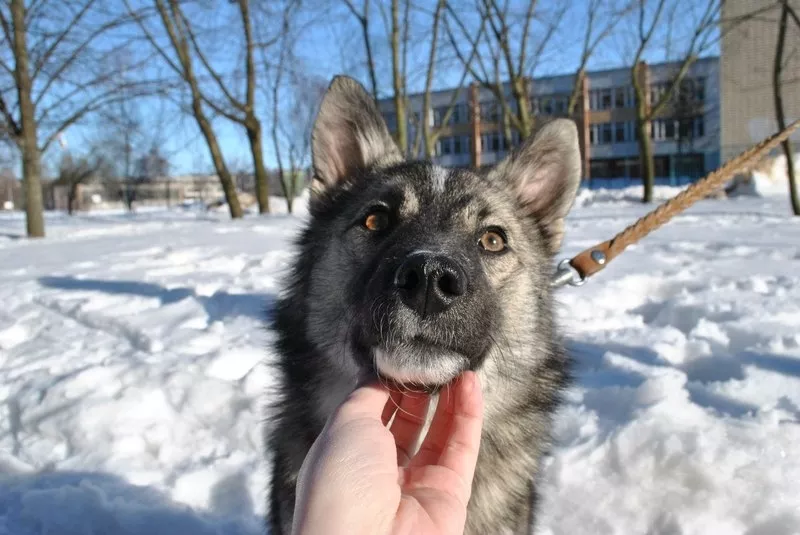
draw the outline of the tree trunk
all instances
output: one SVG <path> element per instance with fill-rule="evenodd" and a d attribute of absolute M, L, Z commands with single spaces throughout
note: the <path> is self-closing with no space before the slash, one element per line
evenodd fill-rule
<path fill-rule="evenodd" d="M 77 191 L 78 185 L 76 184 L 70 184 L 68 187 L 68 207 L 67 205 L 68 211 L 68 215 L 73 215 L 74 211 L 74 206 L 77 195 Z"/>
<path fill-rule="evenodd" d="M 643 203 L 650 203 L 653 199 L 653 193 L 655 178 L 653 154 L 652 153 L 652 142 L 649 135 L 648 128 L 648 121 L 641 117 L 637 117 L 636 125 L 638 136 L 638 140 L 640 156 L 640 175 L 641 173 L 644 192 L 643 197 Z"/>
<path fill-rule="evenodd" d="M 234 183 L 231 175 L 225 163 L 216 137 L 207 118 L 202 110 L 201 97 L 193 88 L 193 114 L 198 124 L 207 143 L 214 167 L 218 175 L 229 209 L 232 218 L 242 218 L 243 214 Z"/>
<path fill-rule="evenodd" d="M 296 191 L 294 186 L 296 183 L 296 176 L 295 171 L 293 168 L 290 172 L 290 178 L 292 181 L 292 187 L 287 187 L 288 195 L 286 196 L 287 210 L 289 214 L 293 213 L 293 204 Z"/>
<path fill-rule="evenodd" d="M 522 139 L 526 139 L 533 133 L 533 120 L 530 107 L 530 98 L 527 89 L 526 79 L 520 77 L 516 77 L 512 84 L 512 94 L 517 104 L 517 113 L 520 125 L 520 135 Z M 511 142 L 510 137 L 507 141 Z"/>
<path fill-rule="evenodd" d="M 773 90 L 776 118 L 779 130 L 783 130 L 786 126 L 781 87 L 781 77 L 783 66 L 783 59 L 787 27 L 788 11 L 787 0 L 783 0 L 774 62 L 773 73 Z M 794 216 L 800 216 L 800 196 L 798 196 L 798 186 L 796 181 L 793 150 L 791 141 L 787 139 L 782 145 L 786 160 L 787 174 L 789 184 L 790 200 Z"/>
<path fill-rule="evenodd" d="M 292 195 L 285 181 L 285 176 L 277 128 L 277 119 L 274 120 L 271 132 L 274 149 L 276 156 L 276 161 L 278 173 L 278 178 L 281 189 L 287 202 L 287 210 L 292 213 Z M 275 89 L 274 113 L 277 113 L 277 89 Z"/>
<path fill-rule="evenodd" d="M 248 120 L 246 125 L 247 133 L 254 165 L 254 174 L 256 194 L 259 210 L 259 214 L 270 213 L 268 177 L 263 157 L 262 140 L 262 134 L 260 125 L 256 119 L 252 117 L 252 120 Z"/>
<path fill-rule="evenodd" d="M 394 100 L 396 115 L 398 145 L 401 152 L 404 156 L 408 154 L 408 140 L 407 129 L 408 123 L 404 88 L 405 82 L 402 77 L 400 55 L 399 1 L 400 0 L 392 0 L 392 18 L 391 41 Z"/>
<path fill-rule="evenodd" d="M 30 75 L 26 36 L 24 0 L 11 0 L 11 10 L 13 26 L 13 52 L 15 59 L 15 74 L 21 118 L 21 136 L 18 143 L 22 156 L 27 235 L 31 237 L 44 237 L 45 233 L 41 179 L 41 159 L 38 147 L 37 127 L 33 102 L 31 94 L 32 86 Z"/>

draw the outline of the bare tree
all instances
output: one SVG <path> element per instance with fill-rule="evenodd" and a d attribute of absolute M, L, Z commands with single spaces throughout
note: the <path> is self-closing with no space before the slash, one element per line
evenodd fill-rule
<path fill-rule="evenodd" d="M 522 11 L 517 12 L 507 0 L 477 0 L 477 11 L 479 24 L 487 24 L 489 30 L 483 34 L 469 27 L 451 4 L 447 6 L 448 20 L 452 20 L 459 31 L 460 40 L 448 22 L 445 26 L 449 40 L 457 56 L 481 86 L 491 91 L 500 107 L 506 139 L 511 139 L 512 128 L 520 133 L 521 137 L 528 137 L 533 132 L 535 120 L 530 98 L 531 92 L 530 81 L 545 52 L 562 20 L 567 8 L 566 2 L 551 13 L 537 17 L 538 0 L 529 0 Z M 461 50 L 461 40 L 465 40 L 471 49 L 480 48 L 476 66 L 471 62 L 468 55 Z M 536 40 L 531 38 L 537 20 L 543 26 Z M 481 47 L 480 38 L 475 35 L 485 35 L 485 41 Z M 506 83 L 510 89 L 511 100 L 506 93 Z"/>
<path fill-rule="evenodd" d="M 780 0 L 781 10 L 780 19 L 778 25 L 778 32 L 772 79 L 775 110 L 778 129 L 782 130 L 786 127 L 786 123 L 782 92 L 782 78 L 784 67 L 784 61 L 788 20 L 790 14 L 800 30 L 800 19 L 787 0 Z M 789 184 L 790 200 L 794 216 L 800 216 L 800 198 L 795 174 L 794 153 L 791 141 L 788 139 L 781 144 L 786 159 L 787 173 Z"/>
<path fill-rule="evenodd" d="M 184 27 L 197 57 L 225 103 L 221 104 L 218 100 L 210 97 L 206 91 L 201 92 L 202 97 L 214 112 L 245 128 L 252 157 L 255 181 L 256 195 L 260 213 L 269 213 L 269 203 L 268 178 L 263 155 L 263 138 L 261 122 L 256 114 L 256 88 L 258 77 L 255 58 L 255 47 L 267 49 L 278 41 L 280 34 L 265 42 L 256 43 L 253 30 L 253 20 L 249 0 L 230 0 L 236 3 L 244 40 L 244 78 L 245 82 L 244 97 L 239 97 L 230 88 L 234 81 L 225 77 L 211 63 L 201 47 L 198 37 L 187 17 L 184 16 Z M 290 1 L 284 10 L 283 17 L 289 17 L 297 2 Z"/>
<path fill-rule="evenodd" d="M 403 21 L 400 23 L 400 0 L 391 0 L 391 19 L 390 46 L 392 62 L 392 74 L 393 96 L 397 129 L 396 140 L 402 154 L 408 154 L 409 150 L 408 137 L 408 116 L 406 86 L 406 55 L 405 50 L 408 40 L 409 14 L 410 2 L 406 0 Z M 401 31 L 405 36 L 401 42 Z"/>
<path fill-rule="evenodd" d="M 363 0 L 361 9 L 357 9 L 353 0 L 342 0 L 345 5 L 353 16 L 357 19 L 361 28 L 363 41 L 366 55 L 366 68 L 370 79 L 373 98 L 377 101 L 379 94 L 375 63 L 373 56 L 370 33 L 370 0 Z"/>
<path fill-rule="evenodd" d="M 667 0 L 657 0 L 648 22 L 648 8 L 651 4 L 646 0 L 640 0 L 636 9 L 637 23 L 636 45 L 631 68 L 631 80 L 634 91 L 637 133 L 640 156 L 640 166 L 644 188 L 643 203 L 652 202 L 655 179 L 655 171 L 652 142 L 650 135 L 653 120 L 668 106 L 699 55 L 713 43 L 720 7 L 720 0 L 707 0 L 703 3 L 694 3 L 693 7 L 701 7 L 701 15 L 696 21 L 691 22 L 685 11 L 676 21 L 674 17 L 667 17 L 672 24 L 665 24 L 665 8 L 672 8 L 668 11 L 674 15 L 681 4 L 681 0 L 669 6 Z M 687 44 L 678 61 L 675 72 L 662 91 L 655 92 L 647 85 L 641 71 L 643 54 L 652 46 L 658 27 L 666 31 L 665 47 L 668 55 L 673 39 L 673 34 L 678 24 L 691 32 L 686 40 Z M 656 96 L 655 100 L 651 102 L 651 96 Z"/>
<path fill-rule="evenodd" d="M 570 117 L 575 117 L 577 110 L 577 106 L 581 99 L 582 85 L 586 76 L 588 63 L 601 43 L 610 36 L 619 22 L 636 4 L 632 1 L 627 1 L 622 5 L 618 5 L 612 0 L 589 0 L 586 6 L 586 26 L 584 32 L 578 66 L 575 72 L 575 81 L 567 105 L 567 112 Z"/>
<path fill-rule="evenodd" d="M 294 57 L 290 42 L 294 38 L 288 25 L 284 26 L 278 62 L 268 83 L 272 110 L 272 122 L 271 133 L 273 148 L 276 158 L 278 180 L 290 214 L 293 210 L 293 203 L 298 193 L 299 177 L 310 158 L 310 149 L 311 133 L 318 106 L 327 88 L 327 83 L 321 79 L 303 72 L 300 68 L 289 69 L 289 64 L 298 65 L 299 61 Z"/>
<path fill-rule="evenodd" d="M 59 133 L 78 123 L 86 116 L 118 98 L 115 72 L 103 60 L 111 51 L 128 47 L 128 41 L 110 43 L 101 39 L 114 29 L 121 27 L 130 20 L 102 7 L 101 0 L 86 0 L 67 2 L 56 0 L 41 0 L 28 4 L 23 0 L 10 0 L 0 6 L 0 26 L 2 30 L 2 45 L 0 49 L 0 80 L 7 77 L 0 86 L 0 113 L 3 130 L 8 133 L 21 154 L 23 173 L 27 233 L 29 237 L 41 237 L 45 235 L 42 188 L 42 154 L 46 152 Z M 143 89 L 146 83 L 141 80 L 131 85 L 131 89 Z"/>
<path fill-rule="evenodd" d="M 76 207 L 75 205 L 81 185 L 87 184 L 101 177 L 110 171 L 110 165 L 102 156 L 95 154 L 74 158 L 68 151 L 62 158 L 58 171 L 58 176 L 55 182 L 56 186 L 63 186 L 67 188 L 67 204 L 68 214 L 72 215 Z"/>
<path fill-rule="evenodd" d="M 447 106 L 439 110 L 438 117 L 439 126 L 432 127 L 427 117 L 432 107 L 432 86 L 435 72 L 438 64 L 437 55 L 439 48 L 438 37 L 442 20 L 447 4 L 446 0 L 438 0 L 432 17 L 430 46 L 426 71 L 425 84 L 423 92 L 423 117 L 421 130 L 424 143 L 424 153 L 427 158 L 434 156 L 436 144 L 441 135 L 453 114 L 460 92 L 464 86 L 471 67 L 478 52 L 477 46 L 473 47 L 467 59 L 459 82 Z M 476 41 L 479 41 L 486 25 L 480 24 Z"/>
<path fill-rule="evenodd" d="M 193 53 L 192 36 L 189 24 L 178 0 L 153 0 L 160 20 L 175 57 L 168 53 L 166 47 L 161 45 L 154 35 L 148 28 L 144 16 L 133 16 L 147 40 L 170 68 L 180 76 L 189 91 L 191 103 L 191 112 L 208 146 L 211 159 L 221 184 L 228 207 L 232 218 L 241 218 L 243 214 L 231 173 L 226 164 L 215 131 L 204 109 L 210 100 L 202 91 L 195 70 Z M 129 0 L 124 0 L 129 12 L 134 14 Z"/>

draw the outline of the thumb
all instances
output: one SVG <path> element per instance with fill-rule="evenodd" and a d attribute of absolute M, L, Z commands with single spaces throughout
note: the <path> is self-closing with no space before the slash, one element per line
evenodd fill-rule
<path fill-rule="evenodd" d="M 377 381 L 373 381 L 359 386 L 352 392 L 347 397 L 337 410 L 335 418 L 338 422 L 344 422 L 364 418 L 380 420 L 382 416 L 383 410 L 390 396 L 390 391 L 384 385 Z"/>

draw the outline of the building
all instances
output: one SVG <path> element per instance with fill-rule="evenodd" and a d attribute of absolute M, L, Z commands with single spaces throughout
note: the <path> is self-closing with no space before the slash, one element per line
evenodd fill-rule
<path fill-rule="evenodd" d="M 702 176 L 720 164 L 719 57 L 700 58 L 691 65 L 678 96 L 653 120 L 651 132 L 657 181 L 682 184 Z M 579 94 L 576 121 L 579 128 L 585 179 L 621 182 L 639 178 L 638 148 L 631 69 L 627 68 L 588 72 Z M 441 135 L 437 143 L 435 161 L 444 166 L 482 166 L 497 163 L 520 141 L 516 131 L 508 141 L 503 134 L 501 109 L 490 90 L 474 85 L 464 88 L 434 92 L 431 96 L 432 108 L 427 114 L 422 113 L 423 94 L 409 95 L 409 146 L 413 147 L 418 136 L 417 127 L 423 115 Z M 566 116 L 569 98 L 575 82 L 575 74 L 529 79 L 531 106 L 538 117 Z M 648 87 L 647 102 L 657 98 L 664 92 L 680 67 L 680 63 L 640 64 L 637 73 Z M 396 133 L 396 118 L 392 99 L 384 99 L 378 103 L 390 129 Z M 441 122 L 453 101 L 454 105 L 446 126 Z"/>
<path fill-rule="evenodd" d="M 769 0 L 728 0 L 722 3 L 722 19 L 733 25 L 722 33 L 720 77 L 722 122 L 721 149 L 723 161 L 728 159 L 777 131 L 773 85 L 773 72 L 780 14 L 780 3 Z M 800 30 L 790 17 L 786 36 L 782 82 L 782 94 L 784 111 L 787 124 L 800 117 Z M 800 142 L 800 133 L 794 132 L 792 141 Z M 751 16 L 755 11 L 759 16 Z"/>
<path fill-rule="evenodd" d="M 141 207 L 189 204 L 210 205 L 224 201 L 224 193 L 217 174 L 188 174 L 184 175 L 167 176 L 145 181 L 128 183 L 124 181 L 112 179 L 100 179 L 77 186 L 74 204 L 75 211 L 88 211 L 94 209 L 118 209 L 126 206 L 126 200 L 132 200 L 134 206 Z M 232 175 L 242 208 L 248 208 L 256 203 L 254 174 L 247 172 L 239 172 Z M 52 184 L 48 189 L 48 209 L 67 210 L 69 201 L 69 186 Z M 270 197 L 284 198 L 284 194 L 277 171 L 268 171 Z M 295 193 L 299 196 L 310 181 L 310 169 L 295 172 Z M 0 188 L 4 185 L 0 174 Z M 0 201 L 0 210 L 4 204 Z"/>

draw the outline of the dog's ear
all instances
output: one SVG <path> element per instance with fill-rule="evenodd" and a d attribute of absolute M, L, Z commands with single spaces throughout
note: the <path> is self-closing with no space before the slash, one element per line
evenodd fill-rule
<path fill-rule="evenodd" d="M 555 119 L 542 126 L 540 130 L 523 142 L 521 146 L 497 165 L 490 175 L 491 179 L 505 181 L 516 195 L 519 204 L 527 215 L 536 219 L 544 232 L 549 252 L 554 255 L 560 248 L 564 232 L 564 220 L 574 202 L 581 176 L 581 160 L 577 128 L 573 121 L 566 119 Z"/>
<path fill-rule="evenodd" d="M 390 134 L 383 118 L 373 98 L 360 83 L 349 77 L 341 75 L 334 77 L 322 100 L 312 133 L 312 156 L 314 171 L 314 183 L 311 190 L 316 193 L 334 186 L 358 170 L 365 169 L 374 165 L 388 165 L 402 160 L 401 154 Z"/>

